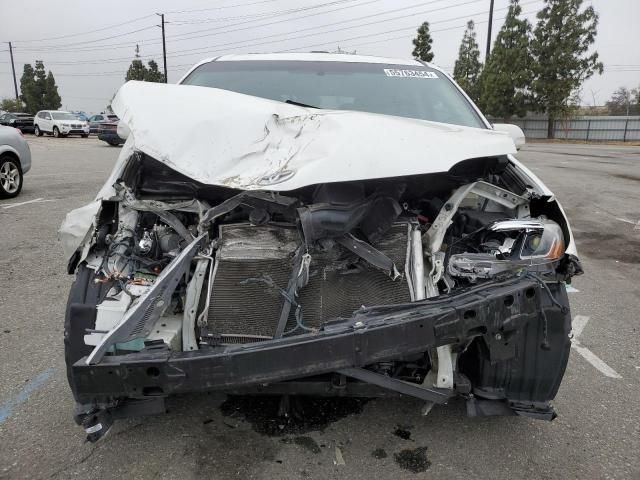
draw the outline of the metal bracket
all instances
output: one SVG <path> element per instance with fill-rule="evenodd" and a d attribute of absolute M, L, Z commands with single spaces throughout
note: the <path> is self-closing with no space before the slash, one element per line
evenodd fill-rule
<path fill-rule="evenodd" d="M 437 376 L 435 386 L 441 388 L 453 389 L 454 384 L 453 367 L 453 363 L 454 355 L 451 350 L 451 345 L 445 345 L 443 346 L 437 347 L 438 367 Z"/>
<path fill-rule="evenodd" d="M 290 312 L 295 298 L 300 289 L 307 285 L 309 278 L 309 267 L 311 259 L 310 255 L 303 250 L 302 247 L 299 247 L 294 258 L 294 264 L 291 276 L 289 280 L 282 308 L 280 317 L 276 329 L 275 333 L 273 338 L 281 338 L 285 330 L 289 317 Z"/>
<path fill-rule="evenodd" d="M 474 193 L 479 196 L 491 200 L 508 208 L 515 209 L 522 207 L 528 204 L 528 199 L 514 194 L 512 192 L 483 181 L 480 181 L 465 185 L 459 188 L 452 194 L 438 214 L 432 225 L 425 234 L 426 244 L 426 254 L 431 256 L 440 250 L 446 231 L 451 224 L 453 218 L 462 202 L 470 193 Z"/>
<path fill-rule="evenodd" d="M 192 280 L 188 284 L 186 295 L 182 331 L 183 351 L 199 350 L 195 333 L 196 313 L 201 294 L 206 272 L 209 265 L 213 263 L 212 257 L 203 257 L 198 259 Z"/>
<path fill-rule="evenodd" d="M 87 365 L 98 363 L 111 346 L 120 342 L 125 342 L 133 339 L 147 336 L 153 324 L 160 316 L 170 303 L 171 297 L 181 278 L 189 269 L 191 261 L 206 238 L 206 234 L 202 234 L 186 247 L 176 259 L 164 269 L 151 288 L 138 298 L 137 302 L 131 306 L 119 324 L 111 330 L 93 350 L 86 360 Z"/>
<path fill-rule="evenodd" d="M 363 259 L 375 267 L 385 272 L 392 280 L 396 280 L 401 275 L 393 261 L 389 257 L 366 242 L 358 239 L 351 234 L 347 234 L 342 237 L 336 239 L 337 243 L 338 243 Z"/>
<path fill-rule="evenodd" d="M 453 395 L 453 391 L 446 389 L 429 388 L 419 384 L 416 384 L 393 378 L 361 368 L 346 368 L 338 370 L 338 373 L 375 385 L 409 396 L 432 402 L 438 404 L 445 404 Z"/>

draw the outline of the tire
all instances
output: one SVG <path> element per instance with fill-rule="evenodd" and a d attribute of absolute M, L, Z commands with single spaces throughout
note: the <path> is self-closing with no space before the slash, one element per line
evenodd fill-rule
<path fill-rule="evenodd" d="M 53 135 L 55 138 L 59 138 L 61 135 L 59 131 L 58 127 L 54 126 L 53 129 Z"/>
<path fill-rule="evenodd" d="M 23 176 L 20 163 L 16 158 L 10 155 L 2 155 L 0 158 L 0 198 L 14 198 L 20 193 L 23 183 Z"/>
<path fill-rule="evenodd" d="M 111 142 L 107 142 L 110 146 L 114 147 L 118 147 L 120 145 L 117 143 Z"/>
<path fill-rule="evenodd" d="M 81 134 L 81 137 L 84 138 L 88 138 L 89 136 L 89 134 Z"/>
<path fill-rule="evenodd" d="M 38 137 L 42 136 L 42 132 L 37 124 L 34 129 L 34 135 Z"/>

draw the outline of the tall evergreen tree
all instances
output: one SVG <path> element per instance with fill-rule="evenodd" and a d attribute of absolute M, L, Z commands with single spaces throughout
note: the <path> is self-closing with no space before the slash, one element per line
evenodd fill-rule
<path fill-rule="evenodd" d="M 46 109 L 44 102 L 44 96 L 46 88 L 46 72 L 43 61 L 37 59 L 35 62 L 34 76 L 35 88 L 37 99 L 38 110 Z"/>
<path fill-rule="evenodd" d="M 20 82 L 20 87 L 21 93 L 20 98 L 25 105 L 25 110 L 30 113 L 35 114 L 39 109 L 39 104 L 37 100 L 37 96 L 35 80 L 35 73 L 33 67 L 29 64 L 25 64 L 23 68 L 23 73 Z"/>
<path fill-rule="evenodd" d="M 142 61 L 136 58 L 131 63 L 125 77 L 126 81 L 134 80 L 160 83 L 164 83 L 164 74 L 158 70 L 158 64 L 153 60 L 148 61 L 148 67 L 143 64 Z"/>
<path fill-rule="evenodd" d="M 29 64 L 24 64 L 23 74 L 21 78 L 21 99 L 25 105 L 25 109 L 30 113 L 35 113 L 40 110 L 47 109 L 58 109 L 61 105 L 61 100 L 54 77 L 50 70 L 47 75 L 44 64 L 40 59 L 35 62 L 35 69 Z"/>
<path fill-rule="evenodd" d="M 45 86 L 43 98 L 43 109 L 56 110 L 60 108 L 62 104 L 61 102 L 61 98 L 58 92 L 58 88 L 55 81 L 54 77 L 51 71 L 49 71 L 46 78 L 45 82 Z"/>
<path fill-rule="evenodd" d="M 534 31 L 531 46 L 534 76 L 532 86 L 536 110 L 545 112 L 549 115 L 548 138 L 552 138 L 554 120 L 561 117 L 567 110 L 572 94 L 577 91 L 582 83 L 596 73 L 602 73 L 603 65 L 598 60 L 598 52 L 589 52 L 597 33 L 598 16 L 592 6 L 581 9 L 583 0 L 545 0 L 545 6 L 537 15 L 538 21 Z"/>
<path fill-rule="evenodd" d="M 467 24 L 459 50 L 458 58 L 455 63 L 453 75 L 455 80 L 475 102 L 479 100 L 479 79 L 482 69 L 482 65 L 479 59 L 480 55 L 478 44 L 476 40 L 476 36 L 474 23 L 471 19 Z"/>
<path fill-rule="evenodd" d="M 414 58 L 426 62 L 430 62 L 434 59 L 434 54 L 432 50 L 432 40 L 429 29 L 429 22 L 423 22 L 421 26 L 418 28 L 416 38 L 414 38 L 412 42 L 414 46 L 412 54 Z"/>
<path fill-rule="evenodd" d="M 150 82 L 164 83 L 164 74 L 158 70 L 158 64 L 153 60 L 148 61 L 148 68 L 144 80 Z"/>
<path fill-rule="evenodd" d="M 481 75 L 481 95 L 480 104 L 487 114 L 508 120 L 515 115 L 524 116 L 530 103 L 530 88 L 532 79 L 531 58 L 529 51 L 531 24 L 525 19 L 520 19 L 521 11 L 519 0 L 512 0 L 503 25 L 497 36 L 488 60 Z"/>
<path fill-rule="evenodd" d="M 147 69 L 142 62 L 142 61 L 136 58 L 134 59 L 129 67 L 125 77 L 126 81 L 135 80 L 144 81 L 145 79 Z"/>

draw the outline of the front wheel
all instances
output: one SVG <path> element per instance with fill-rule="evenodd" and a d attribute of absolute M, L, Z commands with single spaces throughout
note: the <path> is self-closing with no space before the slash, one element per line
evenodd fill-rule
<path fill-rule="evenodd" d="M 55 138 L 59 138 L 61 136 L 58 127 L 53 126 L 53 135 Z"/>
<path fill-rule="evenodd" d="M 36 125 L 34 129 L 34 132 L 35 136 L 39 137 L 42 136 L 42 133 L 39 127 L 39 126 Z"/>
<path fill-rule="evenodd" d="M 23 178 L 21 168 L 19 163 L 13 156 L 5 155 L 0 157 L 0 198 L 14 198 L 20 193 L 23 182 Z"/>

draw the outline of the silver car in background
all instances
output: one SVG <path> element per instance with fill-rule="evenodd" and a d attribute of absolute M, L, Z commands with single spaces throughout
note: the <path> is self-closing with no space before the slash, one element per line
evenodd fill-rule
<path fill-rule="evenodd" d="M 23 183 L 23 176 L 31 169 L 31 153 L 28 145 L 20 131 L 12 127 L 0 126 L 0 198 L 14 198 L 20 193 Z"/>

